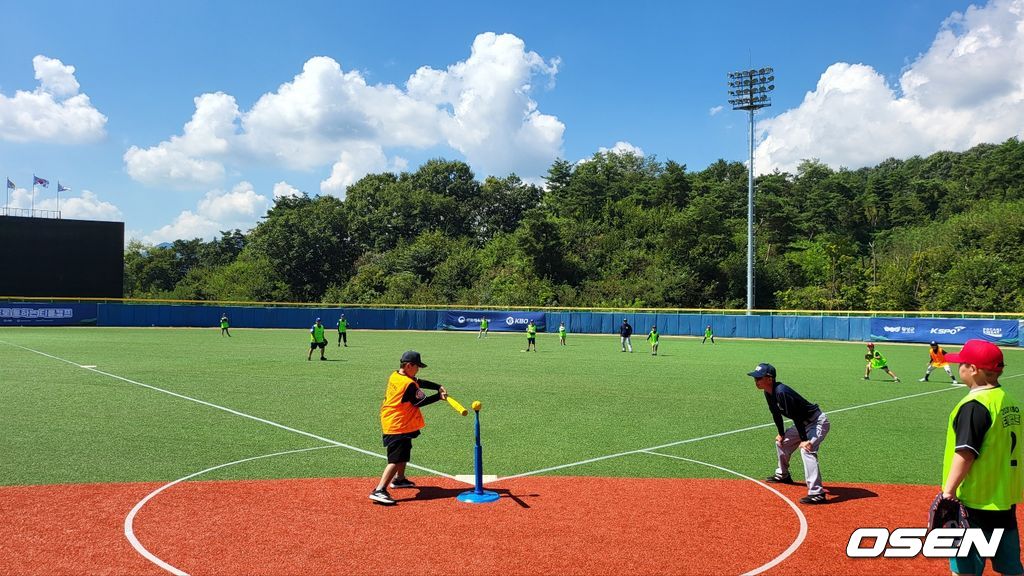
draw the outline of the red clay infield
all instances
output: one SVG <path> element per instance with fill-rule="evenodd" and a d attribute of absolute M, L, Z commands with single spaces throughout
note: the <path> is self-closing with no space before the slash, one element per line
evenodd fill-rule
<path fill-rule="evenodd" d="M 189 574 L 706 574 L 741 573 L 758 568 L 784 552 L 799 534 L 799 519 L 784 501 L 761 487 L 747 481 L 562 477 L 527 477 L 494 485 L 503 498 L 489 505 L 462 504 L 454 498 L 467 487 L 445 479 L 415 478 L 422 488 L 392 491 L 400 505 L 388 508 L 375 505 L 366 498 L 374 479 L 318 479 L 182 483 L 154 497 L 135 518 L 136 537 L 156 556 Z M 136 503 L 162 484 L 96 484 L 0 488 L 0 574 L 167 574 L 132 549 L 123 532 L 124 518 Z M 823 506 L 800 506 L 808 521 L 808 536 L 799 549 L 768 574 L 948 574 L 948 564 L 942 560 L 909 559 L 851 560 L 844 550 L 851 531 L 860 526 L 921 526 L 937 487 L 845 484 L 829 486 L 832 502 Z M 780 486 L 779 490 L 794 502 L 805 493 L 802 486 Z"/>

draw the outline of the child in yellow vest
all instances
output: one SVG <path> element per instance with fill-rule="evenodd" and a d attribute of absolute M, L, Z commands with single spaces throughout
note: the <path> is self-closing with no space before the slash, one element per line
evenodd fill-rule
<path fill-rule="evenodd" d="M 420 408 L 447 397 L 447 390 L 442 386 L 416 377 L 420 368 L 427 368 L 417 351 L 406 351 L 400 359 L 400 368 L 389 377 L 384 400 L 380 409 L 383 443 L 387 450 L 387 464 L 377 486 L 369 496 L 371 500 L 384 505 L 393 505 L 397 503 L 388 493 L 387 488 L 410 488 L 416 485 L 405 476 L 406 465 L 411 459 L 412 439 L 418 437 L 425 424 Z M 427 396 L 422 392 L 422 388 L 436 390 L 438 394 Z"/>
<path fill-rule="evenodd" d="M 945 355 L 949 362 L 959 363 L 960 380 L 969 388 L 967 395 L 955 406 L 948 419 L 946 444 L 944 456 L 942 498 L 959 500 L 966 510 L 967 520 L 971 528 L 981 528 L 989 539 L 995 529 L 1005 529 L 992 560 L 992 569 L 1001 574 L 1024 574 L 1020 556 L 1020 542 L 1015 506 L 1024 499 L 1024 452 L 1021 441 L 1024 430 L 1021 423 L 1022 405 L 998 383 L 998 378 L 1005 368 L 1002 351 L 991 342 L 975 339 L 967 342 L 959 353 Z M 982 574 L 986 561 L 973 546 L 968 557 L 951 557 L 949 566 L 954 574 Z"/>

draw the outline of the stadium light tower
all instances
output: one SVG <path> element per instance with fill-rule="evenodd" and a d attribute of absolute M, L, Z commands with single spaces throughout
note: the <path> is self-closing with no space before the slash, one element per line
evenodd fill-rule
<path fill-rule="evenodd" d="M 771 105 L 769 93 L 775 88 L 773 70 L 770 66 L 728 73 L 729 101 L 734 110 L 745 110 L 749 112 L 749 131 L 748 200 L 747 270 L 747 315 L 751 314 L 754 306 L 753 285 L 753 217 L 754 195 L 754 111 Z"/>

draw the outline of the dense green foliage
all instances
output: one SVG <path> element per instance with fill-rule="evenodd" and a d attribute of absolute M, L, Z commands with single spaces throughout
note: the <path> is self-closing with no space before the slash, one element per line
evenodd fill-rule
<path fill-rule="evenodd" d="M 747 172 L 743 163 L 719 161 L 698 172 L 688 172 L 685 165 L 627 154 L 599 153 L 583 163 L 554 162 L 542 188 L 512 175 L 478 182 L 465 162 L 431 160 L 412 173 L 368 175 L 350 187 L 344 201 L 329 196 L 280 198 L 262 221 L 245 235 L 236 229 L 211 242 L 178 241 L 163 249 L 131 243 L 126 254 L 126 294 L 131 297 L 348 303 L 723 308 L 745 307 Z M 756 308 L 844 310 L 935 310 L 1006 312 L 1024 311 L 1024 143 L 1012 138 L 1001 145 L 981 145 L 962 153 L 943 152 L 904 160 L 890 159 L 872 168 L 836 171 L 814 160 L 802 162 L 795 174 L 777 173 L 758 177 L 755 217 Z"/>
<path fill-rule="evenodd" d="M 941 473 L 941 456 L 949 410 L 967 390 L 951 386 L 941 370 L 928 382 L 918 382 L 927 361 L 927 346 L 881 345 L 901 384 L 876 371 L 869 382 L 862 380 L 864 344 L 803 341 L 718 339 L 718 343 L 702 345 L 700 338 L 662 337 L 658 357 L 636 338 L 633 355 L 620 353 L 617 335 L 589 336 L 570 334 L 563 348 L 554 334 L 539 334 L 536 353 L 523 354 L 524 335 L 495 333 L 481 341 L 473 333 L 352 330 L 348 348 L 328 347 L 325 362 L 307 361 L 307 330 L 232 329 L 232 338 L 220 336 L 214 308 L 209 329 L 0 327 L 0 363 L 4 368 L 4 386 L 0 387 L 0 485 L 173 480 L 197 471 L 245 458 L 327 444 L 294 429 L 383 455 L 378 412 L 388 375 L 405 349 L 419 350 L 428 366 L 419 375 L 442 384 L 464 405 L 481 400 L 487 473 L 507 476 L 697 438 L 705 438 L 658 450 L 725 466 L 756 478 L 768 475 L 775 467 L 774 431 L 763 396 L 746 374 L 757 361 L 770 360 L 778 367 L 781 379 L 828 412 L 833 428 L 824 445 L 826 483 L 871 482 L 936 485 Z M 200 478 L 366 477 L 368 492 L 385 461 L 341 447 L 231 466 Z M 473 422 L 440 403 L 425 407 L 426 430 L 415 442 L 412 463 L 450 474 L 472 472 Z M 552 471 L 564 475 L 676 478 L 718 476 L 714 469 L 636 454 Z M 1018 387 L 1024 350 L 1007 349 L 1006 385 Z M 290 427 L 292 431 L 217 409 L 212 404 Z M 494 379 L 480 367 L 516 376 Z M 143 385 L 211 403 L 200 404 Z M 98 372 L 75 364 L 97 365 Z"/>

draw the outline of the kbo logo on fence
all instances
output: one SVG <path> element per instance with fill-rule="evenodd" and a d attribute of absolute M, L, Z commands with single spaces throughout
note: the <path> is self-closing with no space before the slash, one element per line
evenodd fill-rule
<path fill-rule="evenodd" d="M 885 528 L 859 528 L 852 533 L 846 549 L 847 556 L 851 558 L 876 558 L 881 556 L 893 558 L 911 558 L 920 554 L 928 558 L 968 557 L 973 547 L 982 558 L 991 558 L 995 555 L 1004 532 L 1002 528 L 993 529 L 990 540 L 980 528 L 939 528 L 929 531 L 925 528 L 898 528 L 891 532 Z"/>

